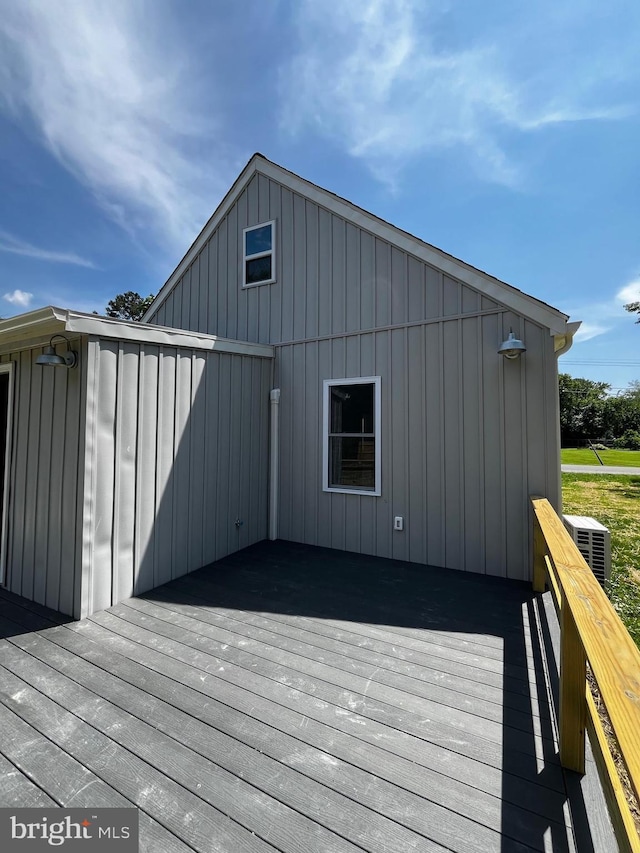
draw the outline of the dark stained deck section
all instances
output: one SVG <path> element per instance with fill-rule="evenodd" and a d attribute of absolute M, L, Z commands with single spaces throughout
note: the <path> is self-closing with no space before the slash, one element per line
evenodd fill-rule
<path fill-rule="evenodd" d="M 551 649 L 556 619 L 544 597 L 536 597 L 526 585 L 288 543 L 258 544 L 200 571 L 79 622 L 66 622 L 61 616 L 0 589 L 0 806 L 137 806 L 140 810 L 141 850 L 159 853 L 197 850 L 236 853 L 373 853 L 415 851 L 567 851 L 611 853 L 615 848 L 592 761 L 583 780 L 559 767 L 551 702 L 558 681 Z"/>

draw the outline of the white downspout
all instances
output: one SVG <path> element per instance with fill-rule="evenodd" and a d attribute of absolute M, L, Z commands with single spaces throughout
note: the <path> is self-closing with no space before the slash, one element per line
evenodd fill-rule
<path fill-rule="evenodd" d="M 270 453 L 269 462 L 270 472 L 269 511 L 269 539 L 275 541 L 278 537 L 278 513 L 279 507 L 278 503 L 279 483 L 279 415 L 280 389 L 272 389 L 270 393 Z"/>

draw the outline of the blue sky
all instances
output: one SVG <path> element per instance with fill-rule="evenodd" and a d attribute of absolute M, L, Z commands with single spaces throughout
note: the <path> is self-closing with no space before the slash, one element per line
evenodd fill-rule
<path fill-rule="evenodd" d="M 49 304 L 101 313 L 110 298 L 122 291 L 157 292 L 252 153 L 256 151 L 470 263 L 584 321 L 573 348 L 560 362 L 562 371 L 611 383 L 615 392 L 640 376 L 640 327 L 621 305 L 640 298 L 640 4 L 635 0 L 516 3 L 440 0 L 167 0 L 0 0 L 0 315 L 6 317 Z"/>

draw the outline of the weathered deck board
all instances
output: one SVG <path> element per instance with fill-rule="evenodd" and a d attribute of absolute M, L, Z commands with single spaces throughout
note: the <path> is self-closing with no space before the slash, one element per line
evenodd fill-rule
<path fill-rule="evenodd" d="M 249 673 L 236 684 L 224 678 L 224 674 L 211 672 L 181 663 L 162 653 L 143 646 L 102 628 L 88 620 L 77 625 L 74 629 L 84 637 L 89 636 L 160 673 L 169 674 L 179 683 L 186 684 L 231 706 L 246 710 L 262 719 L 268 719 L 276 727 L 289 720 L 292 733 L 306 728 L 310 721 L 317 720 L 330 730 L 335 729 L 363 742 L 369 747 L 376 746 L 383 750 L 380 761 L 385 762 L 390 753 L 402 757 L 412 764 L 414 774 L 420 776 L 430 769 L 439 770 L 443 776 L 452 776 L 455 780 L 471 782 L 474 787 L 514 804 L 522 803 L 524 808 L 534 802 L 538 811 L 558 821 L 562 808 L 563 794 L 517 777 L 510 778 L 508 785 L 504 786 L 501 771 L 480 762 L 471 761 L 444 748 L 425 745 L 422 741 L 373 722 L 363 725 L 358 714 L 338 713 L 335 707 L 293 690 L 285 690 L 280 703 L 256 693 Z M 440 775 L 440 785 L 444 781 Z"/>
<path fill-rule="evenodd" d="M 5 807 L 44 807 L 54 807 L 58 804 L 47 794 L 26 776 L 0 753 L 0 803 Z"/>
<path fill-rule="evenodd" d="M 443 649 L 438 641 L 442 641 L 442 631 L 437 633 L 426 631 L 416 634 L 399 634 L 385 626 L 373 624 L 361 624 L 350 619 L 344 632 L 346 642 L 371 648 L 378 641 L 396 654 L 411 660 L 411 653 L 427 655 L 420 662 L 442 667 L 456 674 L 465 673 L 469 680 L 489 679 L 489 683 L 495 683 L 501 688 L 529 695 L 528 678 L 520 667 L 520 678 L 507 675 L 490 663 L 480 669 L 476 668 L 473 660 L 463 658 L 458 665 L 446 649 L 447 638 Z M 255 609 L 264 614 L 268 613 L 278 620 L 290 619 L 320 633 L 339 631 L 330 615 L 336 609 L 343 611 L 349 607 L 342 601 L 339 607 L 331 602 L 319 602 L 314 588 L 313 602 L 304 606 L 306 617 L 296 612 L 301 609 L 300 603 L 287 594 L 287 589 L 279 589 L 275 594 L 269 589 L 261 594 L 246 588 L 236 591 L 225 588 L 217 591 L 215 577 L 198 579 L 198 586 L 203 596 L 216 603 L 216 609 L 236 605 L 243 601 L 246 609 Z M 178 590 L 192 590 L 191 577 L 174 582 Z M 517 645 L 510 651 L 516 661 L 523 662 L 523 653 Z M 483 656 L 486 646 L 482 642 L 474 646 L 476 655 Z M 494 645 L 489 647 L 489 655 L 495 649 Z M 498 644 L 503 645 L 504 641 L 497 637 Z M 272 615 L 269 610 L 270 605 L 275 610 Z M 432 636 L 436 641 L 428 642 Z M 417 616 L 415 621 L 419 621 L 421 617 Z M 468 641 L 469 634 L 463 638 Z"/>
<path fill-rule="evenodd" d="M 168 611 L 161 618 L 179 625 L 181 616 L 188 616 L 206 625 L 212 625 L 229 631 L 238 636 L 237 642 L 243 642 L 246 638 L 264 645 L 275 645 L 284 650 L 298 653 L 310 658 L 396 689 L 439 702 L 447 707 L 465 710 L 498 722 L 502 722 L 505 693 L 496 687 L 460 677 L 455 679 L 442 672 L 393 654 L 393 646 L 385 654 L 343 642 L 303 628 L 266 618 L 262 615 L 245 611 L 240 619 L 237 611 L 207 608 L 203 599 L 181 592 L 178 596 L 172 588 L 173 595 L 166 593 L 166 600 L 155 594 L 144 597 Z M 527 697 L 509 694 L 513 713 L 510 718 L 511 724 L 529 732 L 534 724 L 531 719 L 531 704 Z M 137 600 L 129 602 L 131 606 L 141 606 Z"/>
<path fill-rule="evenodd" d="M 452 705 L 420 695 L 421 690 L 415 679 L 405 680 L 403 684 L 388 685 L 378 677 L 383 670 L 335 660 L 319 661 L 320 653 L 314 653 L 313 647 L 299 644 L 295 652 L 282 647 L 288 645 L 269 632 L 259 631 L 256 636 L 239 635 L 227 628 L 212 626 L 192 617 L 179 614 L 167 619 L 167 611 L 141 599 L 111 611 L 116 615 L 143 625 L 150 624 L 153 630 L 176 639 L 192 648 L 205 649 L 221 659 L 264 673 L 283 684 L 283 670 L 297 688 L 319 696 L 318 685 L 326 684 L 349 690 L 350 694 L 378 701 L 386 705 L 429 718 L 500 743 L 502 735 L 501 716 L 490 714 L 490 708 L 479 701 L 468 709 L 457 709 Z M 529 734 L 532 729 L 530 715 L 527 725 L 520 714 L 513 713 L 519 728 Z M 525 752 L 530 747 L 531 737 L 521 739 Z M 144 622 L 137 621 L 141 616 L 129 614 L 127 608 L 143 614 Z M 391 681 L 398 681 L 391 673 Z M 167 627 L 158 624 L 166 621 Z"/>
<path fill-rule="evenodd" d="M 360 807 L 355 800 L 338 794 L 314 780 L 202 722 L 196 721 L 183 711 L 152 698 L 143 691 L 129 688 L 123 691 L 116 677 L 109 678 L 99 668 L 86 664 L 75 677 L 82 681 L 82 687 L 71 688 L 58 682 L 54 686 L 62 702 L 76 708 L 82 699 L 73 693 L 91 688 L 134 716 L 129 718 L 114 707 L 100 710 L 94 715 L 101 727 L 115 727 L 120 717 L 128 748 L 145 755 L 147 760 L 159 767 L 168 761 L 175 781 L 184 776 L 183 784 L 188 787 L 192 773 L 198 780 L 197 791 L 200 796 L 216 800 L 217 806 L 227 788 L 229 796 L 224 804 L 226 813 L 244 821 L 249 814 L 253 825 L 259 832 L 255 801 L 247 805 L 244 790 L 251 791 L 253 785 L 273 798 L 274 802 L 264 801 L 269 806 L 268 823 L 270 839 L 281 850 L 349 850 L 356 849 L 322 830 L 322 825 L 341 836 L 374 851 L 387 850 L 395 844 L 407 851 L 420 849 L 422 840 L 399 824 Z M 49 656 L 55 673 L 68 667 L 71 675 L 76 664 L 75 657 L 50 644 L 42 637 L 31 638 L 24 644 L 31 654 Z M 395 812 L 405 818 L 405 803 L 395 804 Z M 279 803 L 285 803 L 294 810 L 280 815 Z M 425 817 L 414 807 L 414 817 L 424 825 Z M 493 846 L 479 844 L 478 849 L 497 849 Z M 193 752 L 182 749 L 176 737 Z M 371 777 L 368 784 L 377 784 L 375 777 Z M 159 731 L 173 735 L 162 738 Z M 207 787 L 207 777 L 213 777 Z M 49 645 L 48 653 L 42 646 Z"/>
<path fill-rule="evenodd" d="M 295 769 L 369 805 L 369 796 L 380 788 L 384 790 L 384 801 L 375 805 L 384 814 L 385 804 L 393 806 L 399 798 L 402 803 L 405 817 L 411 816 L 411 808 L 418 808 L 421 818 L 433 817 L 431 802 L 481 825 L 500 831 L 501 818 L 501 799 L 423 767 L 416 768 L 414 763 L 379 748 L 370 746 L 349 735 L 273 704 L 272 708 L 265 704 L 258 708 L 250 693 L 241 692 L 234 702 L 233 695 L 223 695 L 228 705 L 211 698 L 215 690 L 201 692 L 184 684 L 178 695 L 181 710 Z M 84 657 L 120 679 L 172 704 L 176 702 L 176 683 L 166 674 L 153 672 L 148 668 L 70 631 L 47 633 L 47 638 L 74 652 L 82 651 Z M 507 834 L 525 841 L 537 819 L 530 811 L 511 806 L 508 811 Z M 71 677 L 84 677 L 83 668 L 70 672 Z M 405 793 L 417 795 L 418 807 L 414 798 L 407 801 Z M 72 665 L 77 668 L 77 657 L 71 657 Z M 260 712 L 260 718 L 251 715 Z"/>
<path fill-rule="evenodd" d="M 198 850 L 209 850 L 211 837 L 217 839 L 221 849 L 255 851 L 259 853 L 271 853 L 273 847 L 264 843 L 251 833 L 244 830 L 226 816 L 174 782 L 172 777 L 159 772 L 125 748 L 119 746 L 113 738 L 102 733 L 4 668 L 1 674 L 3 689 L 0 699 L 6 706 L 17 713 L 31 726 L 46 737 L 57 742 L 69 755 L 115 790 L 120 792 L 130 801 Z M 97 697 L 85 702 L 87 712 L 104 710 L 106 704 Z M 63 774 L 59 770 L 62 783 Z"/>
<path fill-rule="evenodd" d="M 514 774 L 530 779 L 537 774 L 533 742 L 528 755 L 516 750 L 523 745 L 520 731 L 512 730 L 514 748 L 504 757 L 501 743 L 483 737 L 470 736 L 460 729 L 382 704 L 354 692 L 296 674 L 291 675 L 284 667 L 254 660 L 254 656 L 243 654 L 239 656 L 241 663 L 230 662 L 229 658 L 236 657 L 230 649 L 224 650 L 221 658 L 166 636 L 167 630 L 154 624 L 151 630 L 117 617 L 110 611 L 97 614 L 88 621 L 111 631 L 163 656 L 155 665 L 161 670 L 168 658 L 193 667 L 199 673 L 205 672 L 249 690 L 264 699 L 269 699 L 285 707 L 292 707 L 310 716 L 374 742 L 383 743 L 387 749 L 400 752 L 418 763 L 430 766 L 435 762 L 447 767 L 447 773 L 464 780 L 471 773 L 481 787 L 485 765 L 503 770 L 503 756 L 512 766 Z M 557 764 L 547 768 L 548 784 L 560 789 L 562 785 L 561 771 Z M 514 796 L 523 788 L 513 780 Z M 525 800 L 533 794 L 528 790 L 521 794 Z"/>
<path fill-rule="evenodd" d="M 21 796 L 39 805 L 137 805 L 141 811 L 141 850 L 171 853 L 188 850 L 377 853 L 400 850 L 496 853 L 576 850 L 573 821 L 579 830 L 578 850 L 610 851 L 606 822 L 600 819 L 591 844 L 584 790 L 570 779 L 571 798 L 557 760 L 546 655 L 539 625 L 538 600 L 523 585 L 285 543 L 264 543 L 159 589 L 76 623 L 0 590 L 0 716 L 0 726 L 11 735 L 0 747 L 0 805 L 16 804 Z"/>
<path fill-rule="evenodd" d="M 133 803 L 90 771 L 85 766 L 24 721 L 2 703 L 0 707 L 0 724 L 2 731 L 2 764 L 0 768 L 0 803 L 3 807 L 18 806 L 50 807 L 58 805 L 69 808 L 82 807 L 132 807 Z M 190 848 L 145 813 L 139 812 L 141 836 L 140 850 L 149 853 L 160 850 L 170 853 L 187 853 Z"/>

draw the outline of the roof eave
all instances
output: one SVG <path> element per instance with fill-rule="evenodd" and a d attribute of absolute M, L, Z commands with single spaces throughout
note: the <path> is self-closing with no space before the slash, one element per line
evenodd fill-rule
<path fill-rule="evenodd" d="M 234 340 L 211 335 L 132 321 L 120 320 L 50 306 L 0 321 L 0 349 L 7 351 L 30 348 L 40 345 L 55 334 L 82 335 L 158 345 L 272 358 L 274 351 L 272 345 Z"/>

